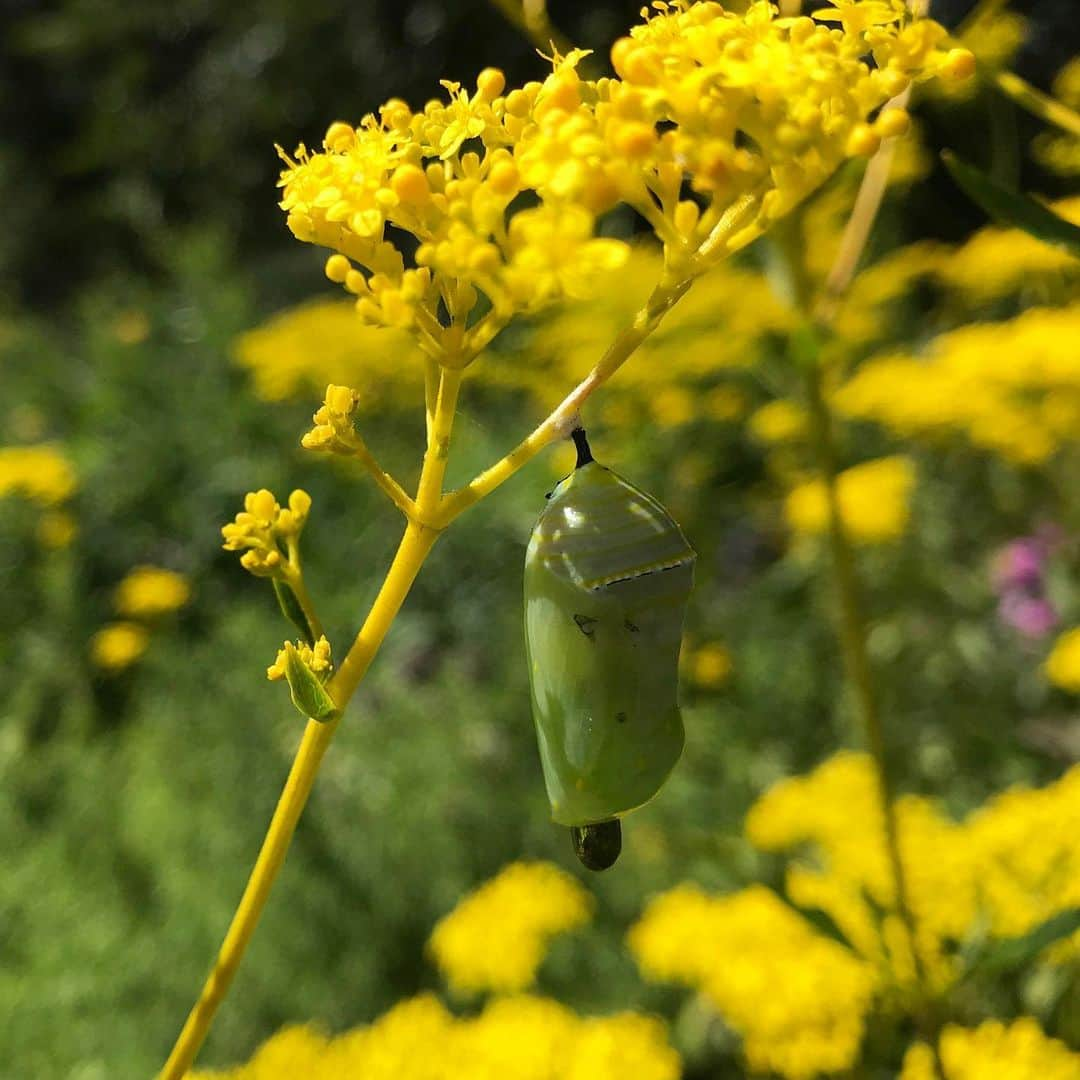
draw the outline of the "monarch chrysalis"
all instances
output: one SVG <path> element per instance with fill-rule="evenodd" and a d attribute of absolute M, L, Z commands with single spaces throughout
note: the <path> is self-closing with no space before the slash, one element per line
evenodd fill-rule
<path fill-rule="evenodd" d="M 531 535 L 525 562 L 525 629 L 534 718 L 553 821 L 571 827 L 574 849 L 586 867 L 599 870 L 614 864 L 622 844 L 619 817 L 652 799 L 681 755 L 684 733 L 677 698 L 678 658 L 685 610 L 692 583 L 695 554 L 675 521 L 657 501 L 593 459 L 583 430 L 573 432 L 579 455 L 575 470 L 557 485 Z"/>

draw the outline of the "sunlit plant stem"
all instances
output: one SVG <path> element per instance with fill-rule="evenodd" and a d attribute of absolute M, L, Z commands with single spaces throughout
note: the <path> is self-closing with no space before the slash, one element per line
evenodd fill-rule
<path fill-rule="evenodd" d="M 404 495 L 398 483 L 382 471 L 368 451 L 358 455 L 384 493 L 406 515 L 407 527 L 373 606 L 350 649 L 326 688 L 341 713 L 355 692 L 441 532 L 461 513 L 496 489 L 547 446 L 570 433 L 582 406 L 627 360 L 691 286 L 695 278 L 757 235 L 745 226 L 759 208 L 756 200 L 749 197 L 737 202 L 722 218 L 678 279 L 663 278 L 627 328 L 617 336 L 591 371 L 517 447 L 456 492 L 444 492 L 443 487 L 462 374 L 461 357 L 427 374 L 428 438 L 415 500 Z M 259 854 L 216 961 L 158 1080 L 180 1080 L 192 1065 L 234 977 L 282 865 L 324 755 L 340 723 L 340 717 L 325 723 L 309 720 Z M 313 626 L 318 623 L 305 593 L 305 612 Z M 738 233 L 737 245 L 728 242 Z"/>

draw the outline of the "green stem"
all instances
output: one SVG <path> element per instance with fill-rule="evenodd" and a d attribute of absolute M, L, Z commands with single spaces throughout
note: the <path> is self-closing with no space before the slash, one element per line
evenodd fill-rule
<path fill-rule="evenodd" d="M 923 989 L 927 986 L 900 848 L 894 789 L 886 758 L 884 730 L 875 682 L 867 648 L 867 626 L 852 546 L 842 516 L 837 483 L 838 461 L 831 413 L 825 397 L 820 363 L 812 363 L 805 367 L 805 387 L 812 441 L 825 491 L 828 510 L 828 537 L 837 607 L 838 632 L 848 679 L 853 691 L 862 726 L 875 767 L 884 819 L 887 852 L 894 883 L 896 908 L 908 934 L 917 978 Z"/>

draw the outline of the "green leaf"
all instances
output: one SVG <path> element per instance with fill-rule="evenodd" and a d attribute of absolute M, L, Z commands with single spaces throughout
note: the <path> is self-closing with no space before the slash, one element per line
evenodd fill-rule
<path fill-rule="evenodd" d="M 284 647 L 286 654 L 286 677 L 289 684 L 293 703 L 302 715 L 320 722 L 325 722 L 335 719 L 339 714 L 338 708 L 317 677 L 301 659 L 298 652 L 291 642 L 286 642 Z"/>
<path fill-rule="evenodd" d="M 970 963 L 968 972 L 974 974 L 981 973 L 1000 974 L 1026 966 L 1036 959 L 1046 948 L 1070 936 L 1080 929 L 1080 907 L 1072 907 L 1056 914 L 1024 935 L 996 942 L 984 948 Z"/>
<path fill-rule="evenodd" d="M 315 643 L 315 637 L 301 606 L 295 594 L 289 585 L 275 578 L 272 583 L 281 611 L 285 616 L 299 631 L 302 637 L 308 645 L 313 647 Z"/>
<path fill-rule="evenodd" d="M 1062 218 L 1034 199 L 1005 187 L 980 170 L 959 158 L 950 151 L 943 151 L 942 158 L 952 177 L 965 193 L 999 223 L 1018 228 L 1047 243 L 1065 250 L 1080 258 L 1080 227 Z"/>

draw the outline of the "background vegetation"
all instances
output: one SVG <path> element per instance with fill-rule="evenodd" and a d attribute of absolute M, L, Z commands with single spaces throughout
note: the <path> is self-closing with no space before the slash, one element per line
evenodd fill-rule
<path fill-rule="evenodd" d="M 440 77 L 468 79 L 493 62 L 519 80 L 540 68 L 531 46 L 484 3 L 269 3 L 253 9 L 192 0 L 135 7 L 69 0 L 49 8 L 8 6 L 2 38 L 0 196 L 8 212 L 0 246 L 0 409 L 4 445 L 51 444 L 74 467 L 76 490 L 35 495 L 1 475 L 0 581 L 0 1070 L 13 1078 L 149 1076 L 165 1054 L 231 915 L 300 732 L 296 714 L 263 674 L 283 636 L 270 595 L 220 550 L 219 528 L 251 488 L 308 489 L 318 509 L 305 535 L 307 571 L 334 638 L 344 640 L 371 598 L 399 530 L 364 478 L 301 453 L 296 442 L 321 394 L 306 382 L 270 401 L 236 359 L 239 337 L 285 305 L 330 293 L 316 253 L 292 242 L 274 205 L 275 143 L 315 142 L 331 118 L 354 119 L 392 94 L 422 102 Z M 532 521 L 565 462 L 545 455 L 442 539 L 338 736 L 260 930 L 202 1056 L 207 1065 L 238 1061 L 283 1023 L 316 1018 L 333 1031 L 368 1020 L 402 997 L 438 983 L 424 946 L 433 925 L 465 892 L 515 858 L 549 859 L 577 872 L 565 833 L 550 824 L 534 745 L 521 636 L 521 562 Z M 618 868 L 586 883 L 597 899 L 593 928 L 557 942 L 539 985 L 584 1012 L 640 1007 L 676 1020 L 673 1038 L 699 1076 L 741 1075 L 736 1046 L 672 990 L 642 982 L 623 939 L 650 894 L 686 879 L 718 891 L 781 878 L 782 865 L 742 839 L 742 817 L 761 791 L 858 741 L 843 697 L 818 546 L 794 533 L 782 507 L 800 471 L 798 438 L 780 447 L 745 421 L 777 395 L 777 335 L 761 333 L 745 363 L 709 384 L 731 391 L 709 415 L 647 412 L 656 385 L 627 386 L 628 410 L 591 420 L 596 455 L 666 500 L 700 553 L 687 656 L 713 655 L 686 672 L 687 753 L 661 798 L 631 819 Z M 958 816 L 1013 782 L 1048 783 L 1080 756 L 1075 699 L 1053 688 L 1040 670 L 1052 638 L 1027 636 L 1000 620 L 992 561 L 1003 544 L 1049 526 L 1056 537 L 1047 586 L 1063 626 L 1079 621 L 1075 443 L 1031 464 L 958 438 L 907 440 L 868 422 L 847 432 L 845 464 L 903 450 L 919 476 L 903 536 L 863 552 L 892 758 L 904 789 L 938 797 Z M 1056 197 L 1075 191 L 1075 179 L 1045 173 L 1027 151 L 1038 125 L 986 86 L 964 100 L 926 99 L 917 110 L 928 146 L 951 145 L 1008 180 Z M 1075 300 L 1076 275 L 1056 267 L 987 298 L 928 273 L 904 285 L 862 351 L 897 342 L 917 343 L 972 318 L 1005 319 L 1031 306 Z M 113 671 L 95 664 L 91 639 L 113 616 L 115 586 L 140 563 L 172 568 L 191 584 L 191 602 L 152 623 L 146 655 Z M 932 166 L 891 194 L 874 257 L 925 237 L 955 246 L 984 221 Z M 503 452 L 541 411 L 526 387 L 476 386 L 455 439 L 454 478 L 462 480 Z M 1029 19 L 1015 67 L 1045 89 L 1079 44 L 1064 1 L 1016 5 Z M 570 37 L 601 50 L 636 17 L 637 3 L 551 4 L 552 15 Z M 386 403 L 368 416 L 368 439 L 394 467 L 412 461 L 424 418 Z M 1080 985 L 1075 970 L 1042 1002 L 1029 986 L 1004 986 L 1061 1038 L 1080 1040 Z M 744 265 L 759 284 L 769 253 L 759 250 Z"/>

